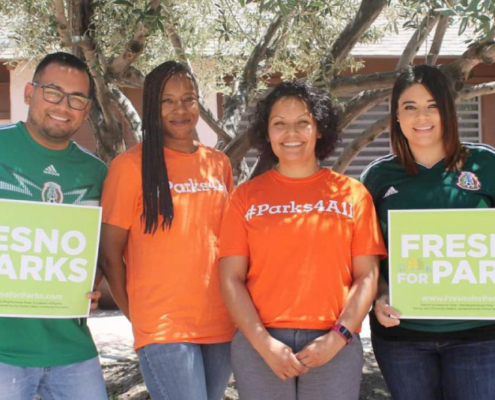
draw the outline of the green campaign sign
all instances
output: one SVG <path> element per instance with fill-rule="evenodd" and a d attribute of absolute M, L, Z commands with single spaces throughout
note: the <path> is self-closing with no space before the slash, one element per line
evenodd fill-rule
<path fill-rule="evenodd" d="M 389 268 L 390 304 L 402 314 L 402 318 L 447 319 L 495 319 L 495 209 L 471 209 L 467 210 L 425 210 L 389 211 Z"/>
<path fill-rule="evenodd" d="M 67 318 L 84 317 L 88 315 L 91 301 L 85 295 L 91 291 L 95 277 L 101 218 L 101 208 L 93 207 L 6 200 L 0 200 L 0 316 L 48 318 Z"/>

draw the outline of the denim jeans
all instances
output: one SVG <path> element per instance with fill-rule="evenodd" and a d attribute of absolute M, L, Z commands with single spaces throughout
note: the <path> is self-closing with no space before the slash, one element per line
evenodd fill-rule
<path fill-rule="evenodd" d="M 142 374 L 149 392 L 153 400 L 221 400 L 231 375 L 230 356 L 230 342 L 226 343 L 212 344 L 175 343 L 155 344 L 147 345 L 137 350 Z"/>
<path fill-rule="evenodd" d="M 380 368 L 394 400 L 495 400 L 495 340 L 485 341 L 467 341 L 455 340 L 416 342 L 393 341 L 381 339 L 372 334 L 372 342 L 375 355 Z"/>
<path fill-rule="evenodd" d="M 107 393 L 99 361 L 97 357 L 86 361 L 61 366 L 41 368 L 21 367 L 0 363 L 0 400 L 32 400 L 37 393 L 44 400 L 107 400 Z"/>
<path fill-rule="evenodd" d="M 233 368 L 240 399 L 247 400 L 358 400 L 363 363 L 363 350 L 359 336 L 355 333 L 354 340 L 348 345 L 341 349 L 331 361 L 319 367 L 311 369 L 307 374 L 284 381 L 277 377 L 261 356 L 247 340 L 241 332 L 237 330 L 232 342 L 232 360 Z M 269 328 L 268 331 L 271 336 L 289 346 L 295 352 L 302 350 L 306 344 L 327 333 L 329 330 L 319 330 L 276 328 Z"/>

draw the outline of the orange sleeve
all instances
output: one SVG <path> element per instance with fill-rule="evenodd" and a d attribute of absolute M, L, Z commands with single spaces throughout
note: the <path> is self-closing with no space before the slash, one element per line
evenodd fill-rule
<path fill-rule="evenodd" d="M 103 215 L 102 219 L 104 223 L 110 224 L 124 229 L 129 230 L 137 211 L 139 195 L 142 190 L 141 186 L 140 171 L 130 157 L 126 154 L 122 154 L 113 160 L 110 166 L 108 174 L 103 187 L 102 199 Z"/>
<path fill-rule="evenodd" d="M 244 215 L 245 201 L 242 201 L 244 189 L 245 185 L 242 185 L 236 189 L 229 198 L 224 209 L 221 227 L 219 243 L 219 258 L 230 256 L 249 256 L 249 248 L 246 221 Z"/>
<path fill-rule="evenodd" d="M 361 199 L 355 206 L 354 213 L 355 222 L 351 250 L 352 256 L 369 255 L 378 255 L 385 257 L 387 254 L 378 220 L 372 198 L 368 191 L 363 186 L 363 195 Z"/>

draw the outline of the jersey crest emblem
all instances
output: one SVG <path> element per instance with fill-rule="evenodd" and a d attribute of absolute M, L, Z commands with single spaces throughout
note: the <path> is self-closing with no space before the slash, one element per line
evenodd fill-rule
<path fill-rule="evenodd" d="M 43 202 L 50 203 L 62 203 L 64 197 L 62 189 L 60 185 L 54 182 L 49 181 L 44 183 L 41 194 Z"/>
<path fill-rule="evenodd" d="M 476 174 L 473 173 L 468 171 L 461 171 L 461 172 L 457 181 L 457 186 L 463 189 L 474 191 L 480 190 L 481 188 L 481 184 Z"/>

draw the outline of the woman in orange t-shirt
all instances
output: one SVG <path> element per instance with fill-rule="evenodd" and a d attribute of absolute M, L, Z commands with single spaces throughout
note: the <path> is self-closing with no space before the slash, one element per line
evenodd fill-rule
<path fill-rule="evenodd" d="M 228 158 L 221 152 L 205 147 L 195 140 L 195 130 L 199 116 L 198 89 L 194 77 L 184 65 L 169 60 L 156 68 L 145 78 L 143 104 L 143 142 L 115 158 L 110 167 L 102 194 L 103 219 L 101 257 L 102 266 L 115 301 L 132 323 L 136 349 L 145 382 L 153 399 L 196 400 L 221 400 L 230 376 L 230 343 L 233 333 L 233 325 L 221 298 L 219 288 L 217 240 L 223 208 L 232 186 L 232 173 Z"/>
<path fill-rule="evenodd" d="M 358 400 L 363 356 L 358 332 L 375 296 L 378 276 L 378 258 L 386 254 L 371 197 L 362 184 L 355 180 L 321 167 L 318 161 L 325 159 L 336 146 L 335 117 L 329 97 L 306 83 L 281 83 L 258 105 L 250 131 L 252 142 L 261 152 L 261 157 L 270 157 L 279 162 L 275 168 L 258 177 L 239 186 L 231 196 L 224 212 L 220 241 L 220 268 L 222 295 L 238 329 L 232 343 L 231 358 L 240 398 L 244 400 L 297 400 L 327 399 Z"/>

